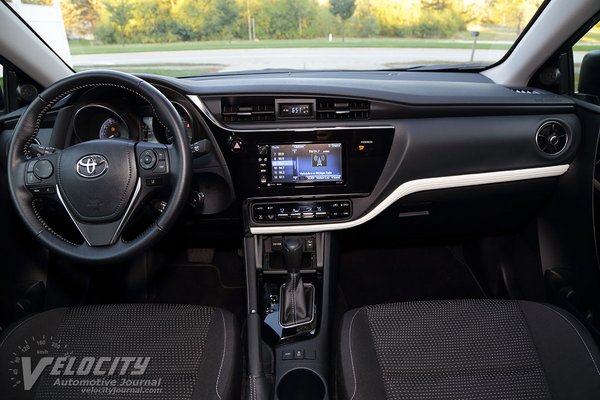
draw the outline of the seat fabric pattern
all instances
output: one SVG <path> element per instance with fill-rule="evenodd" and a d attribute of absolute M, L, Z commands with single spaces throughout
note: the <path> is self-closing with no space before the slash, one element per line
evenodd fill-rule
<path fill-rule="evenodd" d="M 395 400 L 444 399 L 478 400 L 486 399 L 524 400 L 529 399 L 600 399 L 600 372 L 598 368 L 598 350 L 588 333 L 572 316 L 549 305 L 521 301 L 487 300 L 446 300 L 384 304 L 364 307 L 347 312 L 342 323 L 338 377 L 338 394 L 341 399 L 391 399 Z"/>
<path fill-rule="evenodd" d="M 413 304 L 394 304 L 366 308 L 372 335 L 388 399 L 416 399 L 447 398 L 476 399 L 493 397 L 507 399 L 551 399 L 542 367 L 518 304 L 513 302 L 496 303 L 461 301 L 425 302 Z"/>
<path fill-rule="evenodd" d="M 80 378 L 77 373 L 57 376 L 50 373 L 52 365 L 41 375 L 34 388 L 28 392 L 9 387 L 10 398 L 61 399 L 89 399 L 96 398 L 157 400 L 162 399 L 184 400 L 191 399 L 229 399 L 239 386 L 239 348 L 237 327 L 232 314 L 216 308 L 187 305 L 144 304 L 126 305 L 96 305 L 52 310 L 27 319 L 3 336 L 0 359 L 17 344 L 31 337 L 35 340 L 43 338 L 58 345 L 51 347 L 45 356 L 76 358 L 75 368 L 87 357 L 97 361 L 101 358 L 108 360 L 102 367 L 103 375 L 97 378 L 117 379 L 120 392 L 115 393 L 83 392 L 80 385 L 56 385 L 56 379 Z M 149 357 L 147 367 L 142 375 L 131 374 L 135 360 L 142 360 Z M 150 384 L 146 386 L 137 383 L 121 383 L 121 379 L 154 381 L 159 382 L 158 391 Z M 125 364 L 125 357 L 131 358 L 127 374 L 121 375 L 120 370 Z M 112 362 L 116 362 L 117 367 L 112 374 L 107 373 Z"/>

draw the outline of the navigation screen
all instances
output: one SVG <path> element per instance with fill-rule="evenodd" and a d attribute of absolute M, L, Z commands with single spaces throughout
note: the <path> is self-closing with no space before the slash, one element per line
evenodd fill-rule
<path fill-rule="evenodd" d="M 293 184 L 304 184 L 328 182 L 333 183 L 343 181 L 342 166 L 342 143 L 310 143 L 308 144 L 293 144 L 271 145 L 271 153 L 272 183 Z"/>

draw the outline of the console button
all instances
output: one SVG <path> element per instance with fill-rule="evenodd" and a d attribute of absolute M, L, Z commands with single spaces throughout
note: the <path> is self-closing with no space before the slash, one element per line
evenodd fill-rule
<path fill-rule="evenodd" d="M 305 354 L 304 350 L 294 350 L 294 359 L 303 359 L 305 358 Z"/>
<path fill-rule="evenodd" d="M 315 214 L 311 212 L 305 212 L 303 213 L 302 214 L 302 219 L 311 219 L 315 217 Z"/>
<path fill-rule="evenodd" d="M 328 215 L 326 211 L 320 211 L 315 213 L 315 217 L 318 219 L 326 219 Z"/>
<path fill-rule="evenodd" d="M 302 218 L 302 214 L 300 213 L 290 213 L 289 215 L 291 219 L 298 219 Z"/>
<path fill-rule="evenodd" d="M 239 138 L 233 138 L 230 142 L 230 148 L 232 152 L 237 153 L 241 153 L 243 150 L 243 143 L 241 139 Z"/>
<path fill-rule="evenodd" d="M 289 213 L 278 213 L 277 216 L 277 218 L 281 220 L 285 220 L 289 219 L 290 215 Z"/>
<path fill-rule="evenodd" d="M 292 350 L 283 350 L 282 353 L 282 360 L 292 360 L 294 357 L 294 351 Z"/>
<path fill-rule="evenodd" d="M 261 145 L 257 147 L 257 151 L 259 155 L 264 156 L 268 154 L 268 146 Z"/>
<path fill-rule="evenodd" d="M 281 251 L 283 247 L 283 237 L 281 236 L 273 236 L 271 239 L 271 247 L 272 251 Z"/>
<path fill-rule="evenodd" d="M 306 251 L 313 251 L 315 243 L 314 238 L 307 238 L 305 241 L 305 247 Z"/>

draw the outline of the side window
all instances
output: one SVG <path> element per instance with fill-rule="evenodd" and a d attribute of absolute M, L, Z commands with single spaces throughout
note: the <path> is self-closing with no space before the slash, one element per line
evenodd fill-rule
<path fill-rule="evenodd" d="M 574 77 L 574 86 L 575 96 L 585 101 L 600 105 L 600 23 L 598 23 L 587 32 L 573 47 Z"/>

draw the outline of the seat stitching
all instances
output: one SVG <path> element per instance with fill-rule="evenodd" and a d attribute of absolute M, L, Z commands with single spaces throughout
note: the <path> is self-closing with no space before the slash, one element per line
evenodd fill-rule
<path fill-rule="evenodd" d="M 600 370 L 587 344 L 580 333 L 576 326 L 568 319 L 562 314 L 556 310 L 544 304 L 540 303 L 541 305 L 550 310 L 561 317 L 564 320 L 568 323 L 577 334 L 584 346 L 595 368 L 598 375 L 600 376 Z"/>
<path fill-rule="evenodd" d="M 221 309 L 219 309 L 222 319 L 224 333 L 223 334 L 224 338 L 223 343 L 223 351 L 219 370 L 215 387 L 215 391 L 217 395 L 217 397 L 221 400 L 221 397 L 218 391 L 218 387 L 222 370 L 223 366 L 226 349 L 227 339 L 227 334 L 225 322 L 223 312 Z"/>
<path fill-rule="evenodd" d="M 297 322 L 297 317 L 295 303 L 296 285 L 295 280 L 295 276 L 296 275 L 292 274 L 291 279 L 291 292 L 292 312 L 293 317 L 292 319 L 294 324 L 298 323 Z"/>
<path fill-rule="evenodd" d="M 352 331 L 355 318 L 359 312 L 363 310 L 363 308 L 359 308 L 354 314 L 351 320 L 349 331 L 349 346 L 350 358 L 352 370 L 354 384 L 353 393 L 350 400 L 353 400 L 356 394 L 357 388 L 357 384 L 356 375 L 353 357 L 352 344 Z"/>
<path fill-rule="evenodd" d="M 548 394 L 552 397 L 549 386 L 549 379 L 547 375 L 546 369 L 541 359 L 541 353 L 535 340 L 534 341 L 534 336 L 532 332 L 529 320 L 523 310 L 521 302 L 517 300 L 516 304 L 523 319 L 524 326 L 526 328 L 533 347 L 535 350 L 537 360 L 539 364 L 539 367 L 534 367 L 540 369 L 544 377 Z"/>
<path fill-rule="evenodd" d="M 37 314 L 35 314 L 28 317 L 22 321 L 8 332 L 0 344 L 0 349 L 2 346 L 7 340 L 20 326 L 37 316 Z"/>

